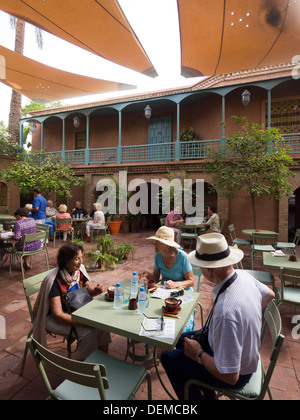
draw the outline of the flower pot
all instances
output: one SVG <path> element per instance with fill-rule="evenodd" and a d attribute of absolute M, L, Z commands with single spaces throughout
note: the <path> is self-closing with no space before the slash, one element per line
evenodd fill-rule
<path fill-rule="evenodd" d="M 122 222 L 123 221 L 112 221 L 114 222 L 110 222 L 109 225 L 110 234 L 113 235 L 118 235 L 119 233 Z"/>

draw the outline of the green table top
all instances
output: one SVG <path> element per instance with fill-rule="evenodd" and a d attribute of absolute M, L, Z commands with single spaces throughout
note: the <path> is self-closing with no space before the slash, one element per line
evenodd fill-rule
<path fill-rule="evenodd" d="M 297 258 L 297 262 L 295 262 L 289 261 L 290 254 L 284 257 L 273 256 L 270 252 L 266 252 L 264 253 L 263 254 L 263 260 L 264 268 L 274 270 L 280 270 L 281 266 L 283 268 L 300 269 L 300 258 L 298 255 Z"/>
<path fill-rule="evenodd" d="M 259 230 L 259 232 L 255 232 L 257 231 L 254 229 L 246 229 L 242 231 L 243 234 L 247 236 L 251 236 L 254 233 L 264 234 L 269 235 L 273 235 L 277 233 L 272 231 L 266 230 Z"/>
<path fill-rule="evenodd" d="M 185 294 L 191 294 L 194 300 L 186 304 L 182 305 L 181 310 L 178 314 L 181 319 L 175 319 L 175 339 L 170 339 L 155 337 L 147 337 L 139 335 L 144 316 L 138 314 L 138 310 L 132 311 L 128 309 L 128 304 L 123 304 L 120 310 L 114 309 L 113 302 L 106 301 L 104 294 L 98 297 L 72 314 L 72 320 L 93 327 L 105 330 L 134 340 L 138 342 L 142 342 L 162 349 L 172 351 L 180 337 L 185 326 L 199 300 L 200 294 L 195 292 L 185 291 Z M 149 306 L 146 311 L 146 315 L 150 317 L 158 317 L 162 315 L 162 307 L 164 303 L 163 299 L 150 298 Z M 174 318 L 165 318 L 169 320 Z"/>

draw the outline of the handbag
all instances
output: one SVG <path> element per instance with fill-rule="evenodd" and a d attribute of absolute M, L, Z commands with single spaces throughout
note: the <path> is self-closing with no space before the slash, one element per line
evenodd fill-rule
<path fill-rule="evenodd" d="M 65 296 L 65 300 L 66 306 L 70 315 L 74 312 L 82 307 L 91 301 L 92 299 L 86 287 L 84 287 L 80 289 L 77 289 L 69 293 Z M 71 327 L 67 342 L 69 352 L 72 353 L 71 349 L 71 345 L 74 340 L 73 339 L 73 333 L 75 336 L 76 341 L 77 339 L 77 345 L 76 349 L 73 353 L 77 351 L 78 347 L 78 337 L 76 329 L 76 327 Z"/>
<path fill-rule="evenodd" d="M 212 309 L 203 328 L 199 331 L 195 332 L 190 338 L 194 340 L 198 341 L 202 348 L 205 352 L 209 352 L 210 348 L 208 337 L 209 335 L 209 326 L 213 316 L 214 309 L 217 303 L 219 297 L 230 285 L 234 283 L 234 281 L 238 278 L 237 273 L 234 273 L 234 274 L 223 286 L 218 294 L 216 298 Z"/>

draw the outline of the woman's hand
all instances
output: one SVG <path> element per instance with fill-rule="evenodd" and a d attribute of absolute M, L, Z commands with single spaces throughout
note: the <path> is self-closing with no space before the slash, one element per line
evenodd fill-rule
<path fill-rule="evenodd" d="M 174 289 L 179 287 L 179 283 L 177 281 L 177 283 L 171 280 L 167 280 L 169 281 L 165 282 L 165 288 L 168 289 Z"/>
<path fill-rule="evenodd" d="M 89 290 L 89 292 L 92 297 L 95 297 L 103 293 L 103 285 L 99 284 L 96 285 L 98 286 L 96 286 L 91 290 Z"/>

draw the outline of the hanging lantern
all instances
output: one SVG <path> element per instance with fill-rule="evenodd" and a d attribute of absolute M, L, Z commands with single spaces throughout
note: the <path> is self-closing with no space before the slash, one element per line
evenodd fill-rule
<path fill-rule="evenodd" d="M 242 95 L 242 102 L 244 106 L 248 106 L 250 103 L 251 97 L 251 93 L 247 90 L 245 90 Z"/>
<path fill-rule="evenodd" d="M 151 118 L 152 114 L 152 110 L 150 106 L 148 105 L 147 105 L 144 111 L 145 111 L 145 117 L 149 120 Z"/>
<path fill-rule="evenodd" d="M 80 124 L 80 120 L 79 116 L 76 115 L 73 120 L 73 123 L 75 128 L 79 128 Z"/>
<path fill-rule="evenodd" d="M 37 128 L 36 124 L 32 121 L 30 124 L 29 128 L 30 128 L 31 133 L 35 133 Z"/>

